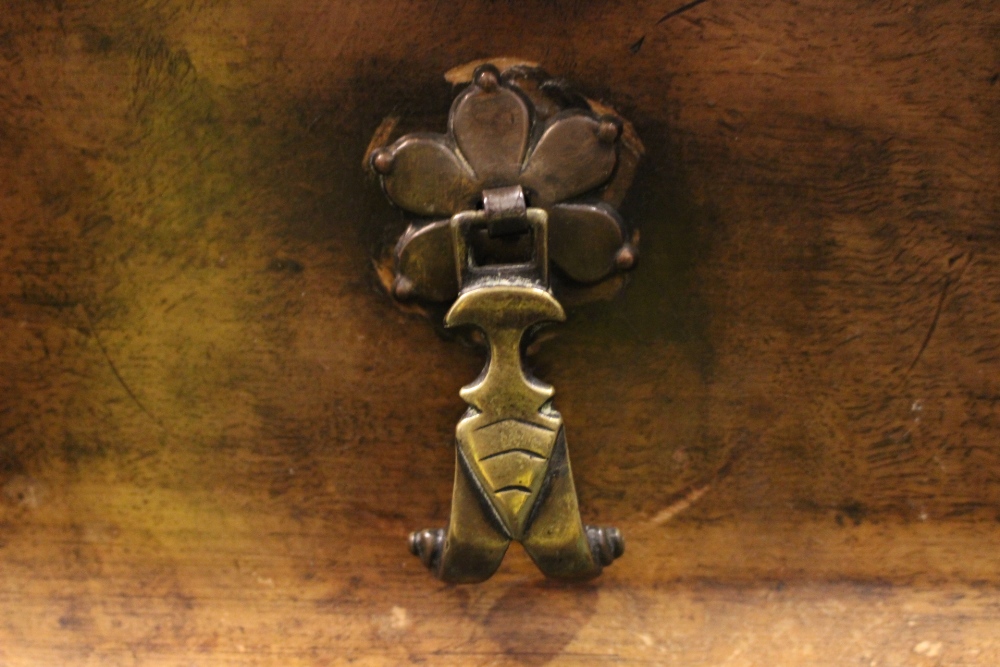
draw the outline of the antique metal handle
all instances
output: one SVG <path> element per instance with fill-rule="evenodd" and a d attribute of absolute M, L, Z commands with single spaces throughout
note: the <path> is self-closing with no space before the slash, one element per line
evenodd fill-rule
<path fill-rule="evenodd" d="M 456 469 L 449 527 L 416 531 L 410 538 L 411 551 L 441 579 L 450 582 L 478 582 L 495 573 L 511 541 L 518 540 L 546 576 L 575 579 L 591 578 L 624 552 L 624 541 L 617 528 L 585 526 L 580 516 L 562 418 L 552 405 L 553 388 L 528 374 L 521 355 L 539 325 L 566 319 L 554 286 L 566 294 L 580 293 L 616 278 L 635 264 L 636 250 L 626 226 L 613 207 L 623 195 L 643 149 L 624 120 L 556 86 L 537 68 L 520 66 L 502 72 L 487 63 L 476 69 L 471 83 L 453 102 L 447 135 L 409 134 L 371 153 L 370 162 L 391 201 L 416 218 L 397 243 L 392 291 L 398 299 L 451 304 L 443 320 L 446 327 L 474 326 L 486 338 L 489 354 L 483 374 L 460 392 L 469 407 L 456 428 Z"/>

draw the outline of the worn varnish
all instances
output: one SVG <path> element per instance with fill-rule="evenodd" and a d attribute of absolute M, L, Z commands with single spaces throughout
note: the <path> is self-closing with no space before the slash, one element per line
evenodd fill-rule
<path fill-rule="evenodd" d="M 4 0 L 0 22 L 0 665 L 430 664 L 993 665 L 1000 663 L 1000 445 L 996 444 L 1000 414 L 1000 11 L 992 2 L 703 2 L 676 14 L 683 2 L 383 2 L 134 2 L 72 3 Z M 648 153 L 623 213 L 642 227 L 641 263 L 623 298 L 578 310 L 536 357 L 535 374 L 557 387 L 585 520 L 623 528 L 627 554 L 594 583 L 576 587 L 545 584 L 521 554 L 511 553 L 497 578 L 480 587 L 443 587 L 405 549 L 407 531 L 445 522 L 451 488 L 453 424 L 464 408 L 456 392 L 481 370 L 479 353 L 438 337 L 430 323 L 398 310 L 380 288 L 371 262 L 401 223 L 360 165 L 373 130 L 390 114 L 413 126 L 441 127 L 453 92 L 441 75 L 456 64 L 499 54 L 537 61 L 633 120 Z"/>

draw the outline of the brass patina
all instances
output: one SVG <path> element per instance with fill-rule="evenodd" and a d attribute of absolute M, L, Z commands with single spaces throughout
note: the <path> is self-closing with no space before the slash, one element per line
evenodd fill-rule
<path fill-rule="evenodd" d="M 552 405 L 553 388 L 528 374 L 521 356 L 540 325 L 565 320 L 565 312 L 551 285 L 556 274 L 563 289 L 585 288 L 613 279 L 635 265 L 636 251 L 631 233 L 612 205 L 620 200 L 642 148 L 637 139 L 623 143 L 624 120 L 607 113 L 597 113 L 583 98 L 554 93 L 539 70 L 514 67 L 502 73 L 488 63 L 477 68 L 472 82 L 453 103 L 447 135 L 411 134 L 371 153 L 370 162 L 390 199 L 407 213 L 418 217 L 396 244 L 393 295 L 400 300 L 452 303 L 443 320 L 448 328 L 473 327 L 485 337 L 489 361 L 480 377 L 460 391 L 469 408 L 456 427 L 456 471 L 449 527 L 417 531 L 410 536 L 411 551 L 442 580 L 461 584 L 486 580 L 496 571 L 511 541 L 519 541 L 546 576 L 570 579 L 591 578 L 623 553 L 624 541 L 617 528 L 584 526 L 580 515 L 562 418 Z"/>

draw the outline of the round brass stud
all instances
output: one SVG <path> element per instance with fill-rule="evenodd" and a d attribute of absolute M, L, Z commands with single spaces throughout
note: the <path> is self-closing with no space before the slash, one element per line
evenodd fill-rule
<path fill-rule="evenodd" d="M 624 271 L 630 270 L 635 264 L 637 260 L 637 250 L 630 244 L 624 244 L 615 256 L 615 265 L 617 269 Z"/>
<path fill-rule="evenodd" d="M 610 144 L 617 140 L 621 130 L 620 124 L 610 119 L 604 119 L 600 124 L 597 131 L 599 140 L 606 144 Z"/>
<path fill-rule="evenodd" d="M 393 157 L 392 153 L 387 149 L 377 149 L 371 156 L 371 163 L 376 172 L 382 175 L 386 175 L 392 170 Z"/>
<path fill-rule="evenodd" d="M 397 300 L 406 301 L 413 297 L 414 284 L 411 280 L 403 276 L 397 276 L 393 283 L 392 289 L 393 295 Z"/>
<path fill-rule="evenodd" d="M 486 92 L 493 92 L 499 87 L 499 74 L 497 70 L 490 66 L 483 66 L 475 73 L 475 84 L 481 89 Z"/>

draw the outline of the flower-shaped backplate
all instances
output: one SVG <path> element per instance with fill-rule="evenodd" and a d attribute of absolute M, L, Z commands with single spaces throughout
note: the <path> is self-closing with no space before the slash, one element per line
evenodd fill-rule
<path fill-rule="evenodd" d="M 596 284 L 634 265 L 636 251 L 629 230 L 615 209 L 630 182 L 642 148 L 629 125 L 608 110 L 598 109 L 582 97 L 569 94 L 536 68 L 516 66 L 501 73 L 489 63 L 476 68 L 473 80 L 455 100 L 450 111 L 447 134 L 410 133 L 371 153 L 370 162 L 391 202 L 416 218 L 400 239 L 395 250 L 395 296 L 444 302 L 455 298 L 458 288 L 448 218 L 461 211 L 483 208 L 483 190 L 520 185 L 529 207 L 544 208 L 548 215 L 550 260 L 567 282 L 583 286 Z"/>

